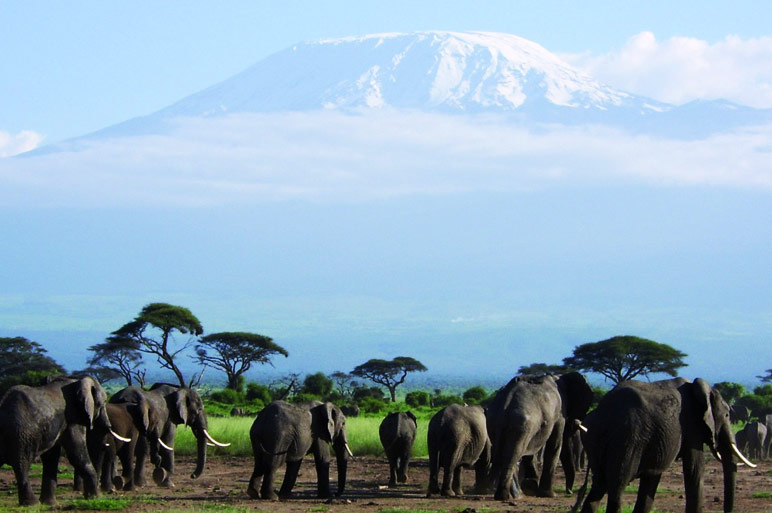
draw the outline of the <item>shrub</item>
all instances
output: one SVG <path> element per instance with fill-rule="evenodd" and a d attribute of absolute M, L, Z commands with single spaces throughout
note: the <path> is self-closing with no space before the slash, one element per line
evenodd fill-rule
<path fill-rule="evenodd" d="M 460 396 L 456 395 L 435 395 L 432 399 L 432 407 L 443 407 L 447 406 L 451 404 L 458 404 L 462 405 L 465 403 L 464 399 Z"/>
<path fill-rule="evenodd" d="M 215 391 L 210 394 L 210 399 L 217 402 L 234 405 L 239 404 L 243 402 L 244 397 L 235 390 L 226 388 L 221 390 Z"/>
<path fill-rule="evenodd" d="M 259 402 L 265 405 L 273 401 L 270 391 L 266 386 L 251 382 L 246 385 L 246 399 L 253 404 Z"/>
<path fill-rule="evenodd" d="M 316 373 L 307 375 L 304 380 L 302 389 L 302 393 L 315 395 L 319 397 L 325 397 L 333 390 L 333 383 L 323 372 L 318 372 Z"/>
<path fill-rule="evenodd" d="M 463 399 L 466 403 L 471 404 L 479 404 L 485 400 L 488 396 L 487 391 L 483 387 L 479 386 L 475 386 L 466 390 L 463 394 Z"/>
<path fill-rule="evenodd" d="M 366 397 L 359 402 L 360 409 L 365 413 L 378 413 L 382 411 L 388 409 L 389 403 L 384 400 L 372 397 Z"/>
<path fill-rule="evenodd" d="M 365 386 L 361 386 L 354 389 L 353 394 L 353 398 L 355 402 L 359 403 L 363 400 L 367 398 L 380 399 L 384 399 L 385 395 L 382 389 L 376 386 L 370 387 Z"/>
<path fill-rule="evenodd" d="M 423 391 L 412 391 L 407 393 L 405 399 L 405 403 L 410 406 L 413 407 L 429 406 L 431 401 L 430 393 Z"/>

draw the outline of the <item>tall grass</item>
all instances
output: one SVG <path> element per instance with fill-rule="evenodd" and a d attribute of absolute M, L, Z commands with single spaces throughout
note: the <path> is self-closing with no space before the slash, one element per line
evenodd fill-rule
<path fill-rule="evenodd" d="M 231 446 L 225 448 L 215 447 L 208 447 L 208 455 L 252 456 L 252 449 L 248 433 L 255 418 L 247 417 L 209 417 L 209 433 L 217 440 L 221 442 L 230 442 Z M 383 456 L 383 451 L 378 432 L 382 417 L 348 417 L 347 422 L 347 431 L 350 447 L 355 456 Z M 179 454 L 196 454 L 196 441 L 191 430 L 179 425 L 175 442 L 175 451 Z M 413 450 L 413 457 L 418 458 L 428 457 L 427 439 L 428 421 L 419 417 L 418 424 L 418 430 Z"/>

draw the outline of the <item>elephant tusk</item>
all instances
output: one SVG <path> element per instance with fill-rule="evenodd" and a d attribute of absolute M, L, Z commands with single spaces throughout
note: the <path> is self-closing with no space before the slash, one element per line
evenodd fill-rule
<path fill-rule="evenodd" d="M 349 443 L 345 443 L 344 447 L 349 456 L 353 459 L 351 460 L 356 460 L 348 444 Z"/>
<path fill-rule="evenodd" d="M 738 448 L 736 444 L 732 443 L 732 448 L 734 452 L 742 462 L 752 468 L 756 468 L 757 466 L 758 465 L 754 464 L 745 457 Z"/>
<path fill-rule="evenodd" d="M 129 443 L 127 442 L 131 442 L 131 440 L 130 438 L 126 438 L 121 436 L 116 433 L 111 429 L 110 432 L 111 433 L 113 437 L 122 442 Z"/>
<path fill-rule="evenodd" d="M 213 444 L 220 447 L 227 447 L 231 445 L 231 443 L 222 443 L 217 441 L 211 437 L 211 436 L 205 428 L 203 432 L 207 439 Z"/>
<path fill-rule="evenodd" d="M 588 428 L 583 425 L 580 423 L 578 423 L 577 427 L 584 432 L 588 432 Z"/>
<path fill-rule="evenodd" d="M 713 446 L 709 446 L 712 454 L 717 461 L 722 462 L 722 460 L 721 456 Z"/>
<path fill-rule="evenodd" d="M 212 447 L 217 447 L 214 444 L 208 441 L 206 443 L 207 446 Z"/>
<path fill-rule="evenodd" d="M 170 451 L 174 451 L 173 447 L 171 447 L 166 444 L 159 438 L 158 437 L 158 441 L 161 446 L 162 447 L 167 450 Z"/>

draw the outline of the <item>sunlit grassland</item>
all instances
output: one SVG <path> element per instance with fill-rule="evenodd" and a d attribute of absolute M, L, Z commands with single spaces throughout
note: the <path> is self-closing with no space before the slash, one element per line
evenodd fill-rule
<path fill-rule="evenodd" d="M 231 443 L 231 446 L 225 448 L 215 447 L 208 447 L 208 454 L 214 455 L 221 454 L 236 456 L 252 456 L 252 451 L 249 432 L 254 419 L 250 417 L 209 417 L 209 433 L 218 441 Z M 383 451 L 378 432 L 382 417 L 348 417 L 347 422 L 347 432 L 350 447 L 355 456 L 383 456 Z M 175 449 L 178 454 L 196 454 L 196 442 L 191 430 L 179 425 L 175 442 Z M 428 457 L 427 438 L 428 420 L 419 419 L 417 436 L 413 450 L 413 458 Z"/>

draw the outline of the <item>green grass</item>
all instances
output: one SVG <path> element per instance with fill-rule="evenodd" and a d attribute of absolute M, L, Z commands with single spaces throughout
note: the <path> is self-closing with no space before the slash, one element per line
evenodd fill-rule
<path fill-rule="evenodd" d="M 132 499 L 120 498 L 95 498 L 91 499 L 75 499 L 67 501 L 64 505 L 64 509 L 70 510 L 105 511 L 121 511 L 131 506 L 134 501 Z"/>
<path fill-rule="evenodd" d="M 767 499 L 772 498 L 772 492 L 769 492 L 763 491 L 761 492 L 755 492 L 750 496 L 753 498 L 763 499 Z"/>
<path fill-rule="evenodd" d="M 254 419 L 250 417 L 209 417 L 209 433 L 218 441 L 232 443 L 230 447 L 223 448 L 217 447 L 208 447 L 207 455 L 225 454 L 236 456 L 252 456 L 252 451 L 249 432 Z M 383 417 L 375 417 L 366 416 L 347 418 L 347 432 L 350 447 L 355 456 L 382 456 L 383 452 L 378 433 L 379 427 Z M 179 426 L 175 442 L 175 449 L 178 454 L 196 454 L 196 441 L 191 429 Z M 418 458 L 428 457 L 427 439 L 428 419 L 419 418 L 416 439 L 413 451 L 413 457 Z"/>

